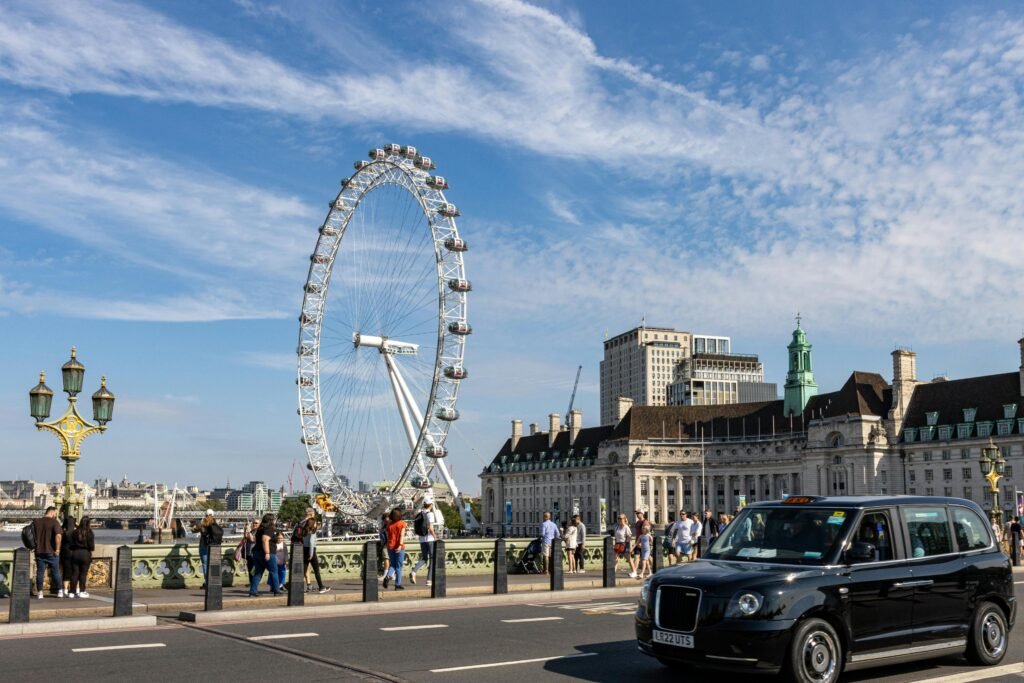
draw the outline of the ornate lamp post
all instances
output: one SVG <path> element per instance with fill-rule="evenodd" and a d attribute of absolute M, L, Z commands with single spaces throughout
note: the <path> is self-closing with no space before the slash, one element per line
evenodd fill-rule
<path fill-rule="evenodd" d="M 107 423 L 111 420 L 115 397 L 106 387 L 105 377 L 101 378 L 101 388 L 92 395 L 93 413 L 96 424 L 90 423 L 81 416 L 77 408 L 77 396 L 82 390 L 85 368 L 76 358 L 76 349 L 72 347 L 71 358 L 62 368 L 63 389 L 68 395 L 69 404 L 63 416 L 50 422 L 44 422 L 49 417 L 54 393 L 45 383 L 45 373 L 40 373 L 40 382 L 30 392 L 30 413 L 36 422 L 37 430 L 54 433 L 60 441 L 62 450 L 61 457 L 67 466 L 63 494 L 55 502 L 61 505 L 63 519 L 72 514 L 76 520 L 81 520 L 83 500 L 74 493 L 74 473 L 75 463 L 79 459 L 81 443 L 87 437 L 95 433 L 105 431 Z"/>
<path fill-rule="evenodd" d="M 998 483 L 1002 477 L 1005 466 L 1005 459 L 1000 453 L 999 449 L 990 438 L 989 444 L 982 451 L 979 463 L 982 474 L 989 483 L 992 500 L 992 506 L 989 517 L 994 524 L 1001 524 L 1001 511 L 999 507 L 999 500 Z"/>

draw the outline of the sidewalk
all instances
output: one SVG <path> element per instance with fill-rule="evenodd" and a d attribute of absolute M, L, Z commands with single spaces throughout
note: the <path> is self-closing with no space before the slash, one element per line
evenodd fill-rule
<path fill-rule="evenodd" d="M 42 601 L 32 597 L 30 609 L 30 621 L 103 617 L 112 615 L 113 591 L 109 589 L 90 591 L 89 599 L 60 599 L 48 594 Z M 204 606 L 204 590 L 187 589 L 138 589 L 133 592 L 134 615 L 178 616 L 180 612 L 202 611 Z M 246 586 L 226 587 L 223 591 L 223 610 L 260 609 L 287 605 L 286 594 L 276 597 L 270 595 L 265 581 L 260 587 L 261 597 L 248 597 Z M 362 585 L 356 581 L 327 582 L 331 589 L 327 594 L 305 593 L 305 604 L 318 606 L 339 603 L 361 603 Z M 490 595 L 492 591 L 492 575 L 447 576 L 447 595 L 451 597 L 479 595 Z M 417 585 L 411 585 L 407 576 L 403 577 L 404 591 L 397 591 L 392 587 L 386 590 L 378 583 L 381 603 L 430 598 L 430 588 L 424 585 L 425 574 L 419 574 Z M 508 575 L 509 592 L 549 592 L 549 578 L 545 575 Z M 599 588 L 603 585 L 600 569 L 581 575 L 564 575 L 565 591 Z M 620 571 L 616 576 L 617 586 L 640 586 L 641 582 L 630 578 Z M 9 598 L 0 598 L 0 623 L 7 623 Z"/>

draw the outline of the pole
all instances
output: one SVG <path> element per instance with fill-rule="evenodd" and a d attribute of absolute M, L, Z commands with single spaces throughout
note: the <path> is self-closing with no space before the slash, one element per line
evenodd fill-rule
<path fill-rule="evenodd" d="M 208 545 L 208 565 L 204 598 L 204 611 L 217 611 L 223 609 L 222 551 L 222 546 L 219 542 Z"/>
<path fill-rule="evenodd" d="M 508 594 L 507 558 L 506 543 L 503 537 L 495 540 L 494 563 L 493 594 Z"/>
<path fill-rule="evenodd" d="M 17 548 L 14 552 L 10 584 L 10 598 L 8 623 L 29 623 L 31 596 L 30 557 L 32 551 L 26 548 Z"/>
<path fill-rule="evenodd" d="M 132 561 L 132 550 L 130 546 L 124 545 L 117 548 L 114 582 L 113 616 L 131 616 L 133 612 Z"/>

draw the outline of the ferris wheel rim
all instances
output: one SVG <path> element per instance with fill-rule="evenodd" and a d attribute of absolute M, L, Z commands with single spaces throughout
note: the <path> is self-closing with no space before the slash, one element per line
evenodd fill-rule
<path fill-rule="evenodd" d="M 357 162 L 356 174 L 343 183 L 319 229 L 320 233 L 307 275 L 300 318 L 297 379 L 300 419 L 309 466 L 322 490 L 339 503 L 344 512 L 354 516 L 366 515 L 368 506 L 341 479 L 331 456 L 322 408 L 320 371 L 322 334 L 331 276 L 348 225 L 362 201 L 373 192 L 386 185 L 393 185 L 405 190 L 418 202 L 433 240 L 437 280 L 437 340 L 431 384 L 416 444 L 387 495 L 392 498 L 400 494 L 413 473 L 429 478 L 436 466 L 436 459 L 424 456 L 428 442 L 443 449 L 452 421 L 438 418 L 439 407 L 445 410 L 445 415 L 458 414 L 455 408 L 462 379 L 450 378 L 444 370 L 448 364 L 461 370 L 464 366 L 465 333 L 455 334 L 450 326 L 458 324 L 459 329 L 469 329 L 467 314 L 467 291 L 447 286 L 453 280 L 466 283 L 463 249 L 446 250 L 447 239 L 463 245 L 451 209 L 443 187 L 435 187 L 428 182 L 437 178 L 416 167 L 412 159 L 394 153 L 370 162 Z"/>

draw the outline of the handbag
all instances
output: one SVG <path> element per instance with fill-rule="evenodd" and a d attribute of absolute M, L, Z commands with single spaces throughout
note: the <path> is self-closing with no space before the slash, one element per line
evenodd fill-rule
<path fill-rule="evenodd" d="M 626 543 L 614 543 L 614 552 L 617 554 L 624 554 L 626 551 Z"/>

